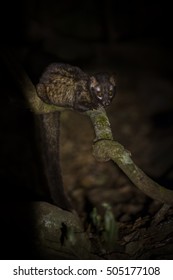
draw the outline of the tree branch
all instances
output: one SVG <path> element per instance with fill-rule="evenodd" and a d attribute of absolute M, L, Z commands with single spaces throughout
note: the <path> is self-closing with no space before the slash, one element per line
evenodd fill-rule
<path fill-rule="evenodd" d="M 104 161 L 113 160 L 121 169 L 128 177 L 134 184 L 134 185 L 142 191 L 147 195 L 154 199 L 166 204 L 173 205 L 173 191 L 169 190 L 164 187 L 159 185 L 150 178 L 134 163 L 131 157 L 131 153 L 124 148 L 121 144 L 113 140 L 112 134 L 109 122 L 107 118 L 105 110 L 102 107 L 97 110 L 88 111 L 87 114 L 90 118 L 94 128 L 96 136 L 96 140 L 94 140 L 93 153 L 96 159 L 100 161 Z"/>

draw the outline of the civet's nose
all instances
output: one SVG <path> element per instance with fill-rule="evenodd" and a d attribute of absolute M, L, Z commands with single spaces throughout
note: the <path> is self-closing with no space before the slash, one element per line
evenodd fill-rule
<path fill-rule="evenodd" d="M 106 101 L 104 101 L 103 104 L 104 106 L 108 106 L 110 103 L 110 101 L 108 100 Z"/>

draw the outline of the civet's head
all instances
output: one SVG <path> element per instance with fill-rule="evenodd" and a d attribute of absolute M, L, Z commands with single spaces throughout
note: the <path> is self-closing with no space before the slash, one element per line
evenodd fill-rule
<path fill-rule="evenodd" d="M 90 90 L 92 95 L 98 104 L 99 104 L 105 107 L 110 105 L 110 104 L 116 93 L 116 82 L 115 77 L 104 73 L 100 73 L 90 77 Z"/>

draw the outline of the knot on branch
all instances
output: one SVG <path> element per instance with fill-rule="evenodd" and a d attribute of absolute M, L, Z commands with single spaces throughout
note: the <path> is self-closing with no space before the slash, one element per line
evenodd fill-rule
<path fill-rule="evenodd" d="M 120 144 L 116 141 L 104 139 L 96 142 L 95 143 L 93 146 L 93 154 L 98 161 L 108 161 L 115 158 L 117 159 L 124 164 L 131 164 L 133 163 L 131 159 L 131 153 L 127 150 Z"/>
<path fill-rule="evenodd" d="M 110 160 L 111 159 L 109 155 L 110 154 L 109 151 L 110 141 L 111 143 L 114 141 L 110 140 L 98 140 L 100 141 L 96 141 L 93 146 L 93 155 L 96 159 L 97 160 L 101 162 L 105 162 Z"/>

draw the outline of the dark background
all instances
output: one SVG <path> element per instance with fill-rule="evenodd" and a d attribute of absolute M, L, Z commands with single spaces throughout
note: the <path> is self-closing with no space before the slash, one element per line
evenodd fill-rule
<path fill-rule="evenodd" d="M 123 1 L 106 0 L 96 1 L 72 1 L 68 0 L 60 1 L 51 0 L 47 1 L 42 0 L 38 1 L 25 1 L 1 2 L 0 12 L 1 57 L 3 57 L 4 48 L 12 53 L 21 64 L 32 80 L 36 84 L 45 66 L 52 62 L 66 62 L 79 67 L 88 72 L 107 70 L 117 73 L 118 79 L 118 93 L 117 98 L 108 111 L 115 137 L 132 152 L 135 162 L 150 176 L 158 182 L 169 188 L 173 187 L 173 157 L 172 153 L 173 145 L 173 97 L 172 72 L 173 68 L 172 35 L 172 10 L 169 3 L 150 1 Z M 40 185 L 37 167 L 36 150 L 33 125 L 33 117 L 26 105 L 23 97 L 1 58 L 0 82 L 1 100 L 0 104 L 1 122 L 1 135 L 0 139 L 1 151 L 0 175 L 1 179 L 1 201 L 31 200 L 46 199 Z M 92 207 L 100 204 L 106 200 L 112 205 L 117 219 L 122 222 L 131 222 L 141 215 L 154 215 L 159 206 L 153 206 L 151 200 L 146 198 L 139 203 L 138 195 L 131 205 L 141 205 L 131 211 L 130 206 L 122 208 L 117 201 L 112 200 L 112 191 L 104 195 L 105 183 L 111 191 L 125 183 L 122 179 L 123 175 L 118 169 L 114 175 L 113 166 L 104 167 L 89 160 L 90 165 L 86 166 L 86 158 L 84 146 L 91 145 L 92 134 L 86 123 L 86 134 L 82 134 L 78 116 L 74 115 L 75 123 L 69 121 L 62 132 L 62 156 L 65 186 L 77 210 L 85 212 L 85 199 L 90 202 Z M 78 147 L 71 148 L 69 157 L 69 141 L 74 142 L 73 127 L 78 127 L 77 134 Z M 103 183 L 100 190 L 99 176 L 100 172 L 111 175 Z M 81 157 L 77 164 L 71 154 L 75 153 L 80 150 Z M 80 188 L 86 188 L 86 192 L 81 194 Z M 89 141 L 85 139 L 90 132 L 91 134 Z M 97 189 L 90 189 L 89 184 Z M 91 174 L 96 167 L 95 173 Z"/>

